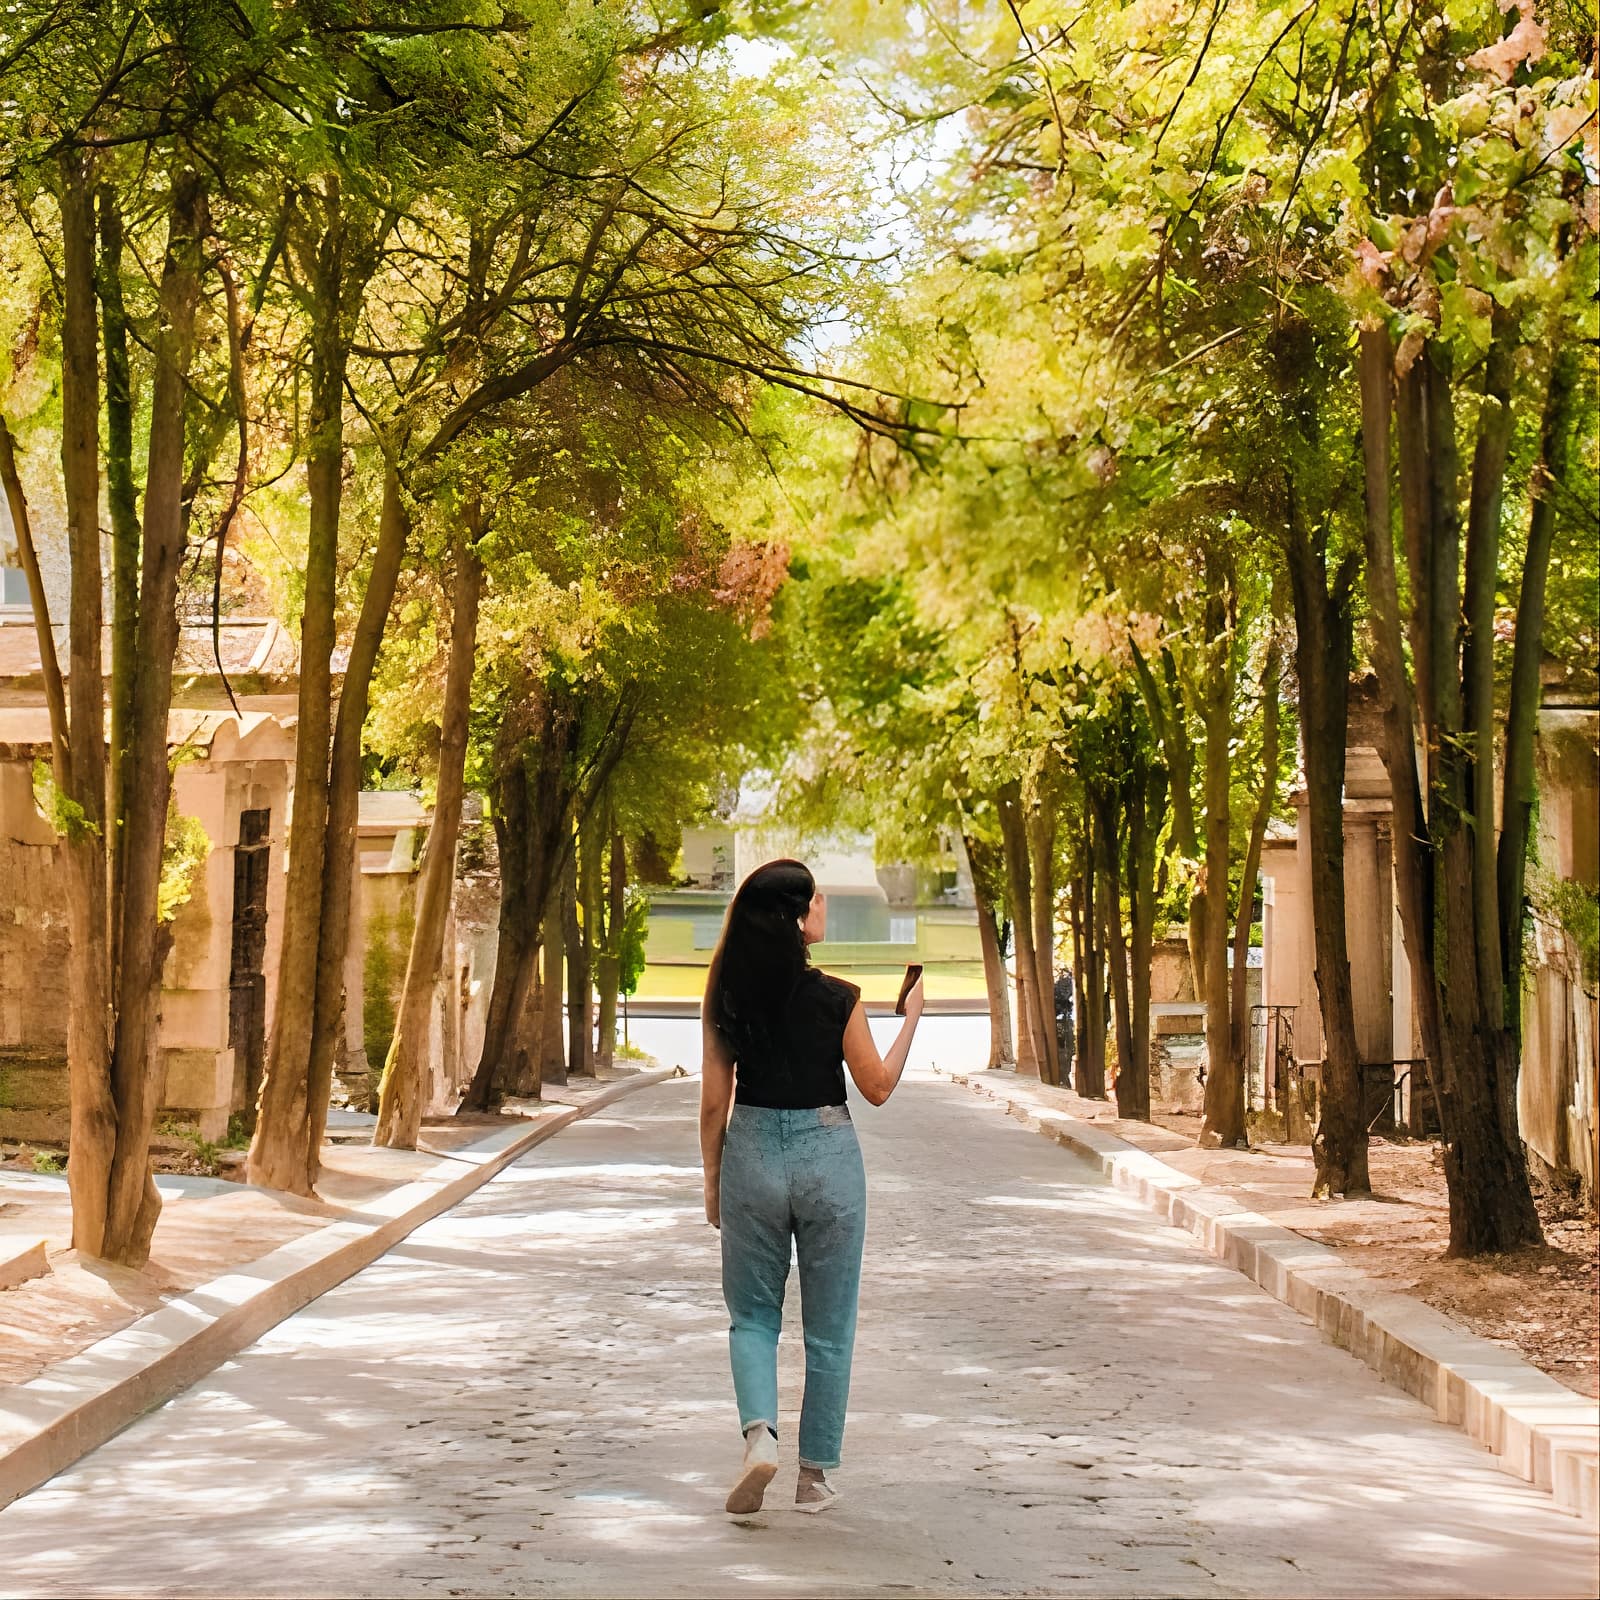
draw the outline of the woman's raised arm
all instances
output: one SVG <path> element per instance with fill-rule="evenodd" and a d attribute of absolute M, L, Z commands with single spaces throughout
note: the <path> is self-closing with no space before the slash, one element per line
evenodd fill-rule
<path fill-rule="evenodd" d="M 906 1063 L 917 1024 L 923 1009 L 923 983 L 920 977 L 907 996 L 904 1022 L 886 1055 L 880 1056 L 873 1039 L 863 1004 L 857 1000 L 846 1025 L 843 1042 L 845 1060 L 856 1086 L 867 1100 L 876 1107 L 884 1104 L 898 1085 Z"/>

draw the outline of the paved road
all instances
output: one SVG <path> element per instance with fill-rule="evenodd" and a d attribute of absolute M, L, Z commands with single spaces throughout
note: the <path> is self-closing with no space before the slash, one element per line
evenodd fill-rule
<path fill-rule="evenodd" d="M 793 1470 L 781 1473 L 761 1517 L 736 1525 L 719 1508 L 740 1445 L 730 1401 L 713 1237 L 700 1216 L 692 1081 L 655 1088 L 571 1129 L 212 1376 L 0 1516 L 0 1592 L 20 1595 L 1071 1594 L 1156 1596 L 1593 1593 L 1596 1540 L 1287 1310 L 1105 1185 L 1083 1162 L 945 1082 L 917 1077 L 883 1111 L 857 1107 L 872 1186 L 869 1261 L 842 1504 L 815 1520 L 785 1511 Z M 788 1353 L 784 1450 L 792 1462 L 798 1330 Z"/>

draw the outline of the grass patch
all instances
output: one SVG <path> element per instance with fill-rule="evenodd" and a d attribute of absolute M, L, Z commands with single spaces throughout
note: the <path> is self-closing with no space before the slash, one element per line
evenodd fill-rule
<path fill-rule="evenodd" d="M 216 1176 L 220 1174 L 219 1152 L 221 1148 L 238 1148 L 224 1141 L 223 1147 L 203 1137 L 195 1125 L 164 1118 L 157 1126 L 156 1131 L 159 1135 L 181 1141 L 189 1146 L 197 1163 L 205 1175 Z M 233 1125 L 230 1119 L 229 1136 L 233 1131 Z"/>

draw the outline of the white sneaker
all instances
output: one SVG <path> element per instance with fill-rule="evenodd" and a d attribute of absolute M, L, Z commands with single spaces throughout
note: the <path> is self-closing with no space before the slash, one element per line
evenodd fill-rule
<path fill-rule="evenodd" d="M 766 1488 L 776 1474 L 778 1466 L 777 1441 L 765 1424 L 751 1428 L 747 1435 L 741 1476 L 726 1499 L 725 1512 L 736 1515 L 747 1515 L 761 1509 Z"/>
<path fill-rule="evenodd" d="M 802 1513 L 815 1514 L 824 1511 L 837 1502 L 839 1498 L 838 1490 L 824 1478 L 812 1479 L 802 1477 L 797 1484 L 795 1503 L 795 1510 Z"/>

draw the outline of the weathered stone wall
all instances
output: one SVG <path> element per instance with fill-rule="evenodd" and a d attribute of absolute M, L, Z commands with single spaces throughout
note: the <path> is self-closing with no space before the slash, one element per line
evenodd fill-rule
<path fill-rule="evenodd" d="M 232 1113 L 243 1109 L 242 1090 L 229 1040 L 235 856 L 243 811 L 265 809 L 271 812 L 268 908 L 268 966 L 274 969 L 282 914 L 284 837 L 287 817 L 288 769 L 282 760 L 211 760 L 179 766 L 174 780 L 178 811 L 201 822 L 212 847 L 197 875 L 190 898 L 173 917 L 174 942 L 164 976 L 161 1032 L 167 1065 L 163 1106 L 172 1117 L 195 1124 L 205 1138 L 221 1138 Z M 269 976 L 266 990 L 270 1007 L 274 986 Z"/>
<path fill-rule="evenodd" d="M 1177 927 L 1152 948 L 1151 1004 L 1190 1003 L 1195 1001 L 1192 963 L 1188 946 L 1186 928 Z"/>
<path fill-rule="evenodd" d="M 415 921 L 416 874 L 410 872 L 364 873 L 362 882 L 363 932 L 362 1038 L 370 1070 L 380 1071 L 393 1035 Z"/>
<path fill-rule="evenodd" d="M 235 845 L 243 809 L 271 809 L 273 862 L 268 895 L 269 998 L 281 917 L 283 832 L 287 809 L 288 767 L 281 758 L 255 761 L 222 759 L 181 764 L 175 778 L 178 811 L 199 820 L 212 846 L 196 874 L 189 899 L 176 913 L 162 996 L 161 1036 L 165 1071 L 164 1111 L 215 1140 L 225 1132 L 231 1111 L 239 1109 L 228 1035 Z M 33 801 L 30 752 L 0 755 L 0 1134 L 15 1139 L 61 1142 L 67 1137 L 66 1021 L 73 1001 L 68 984 L 69 933 L 54 835 Z"/>
<path fill-rule="evenodd" d="M 345 1009 L 342 1050 L 336 1062 L 336 1095 L 356 1109 L 373 1109 L 398 1010 L 414 923 L 420 838 L 416 830 L 408 828 L 363 836 L 354 870 L 349 944 L 345 961 Z"/>
<path fill-rule="evenodd" d="M 1537 751 L 1540 798 L 1535 870 L 1530 876 L 1530 899 L 1536 907 L 1523 1004 L 1523 1056 L 1518 1088 L 1519 1125 L 1537 1173 L 1560 1188 L 1576 1183 L 1594 1205 L 1600 1180 L 1600 1090 L 1597 1081 L 1600 1017 L 1593 971 L 1587 972 L 1579 941 L 1560 917 L 1559 898 L 1585 888 L 1592 892 L 1600 879 L 1600 719 L 1591 711 L 1552 709 L 1542 714 Z"/>
<path fill-rule="evenodd" d="M 71 1007 L 67 968 L 68 938 L 65 909 L 56 877 L 57 850 L 52 832 L 33 804 L 30 760 L 0 758 L 0 1130 L 8 1137 L 43 1140 L 61 1137 L 67 1020 Z"/>

